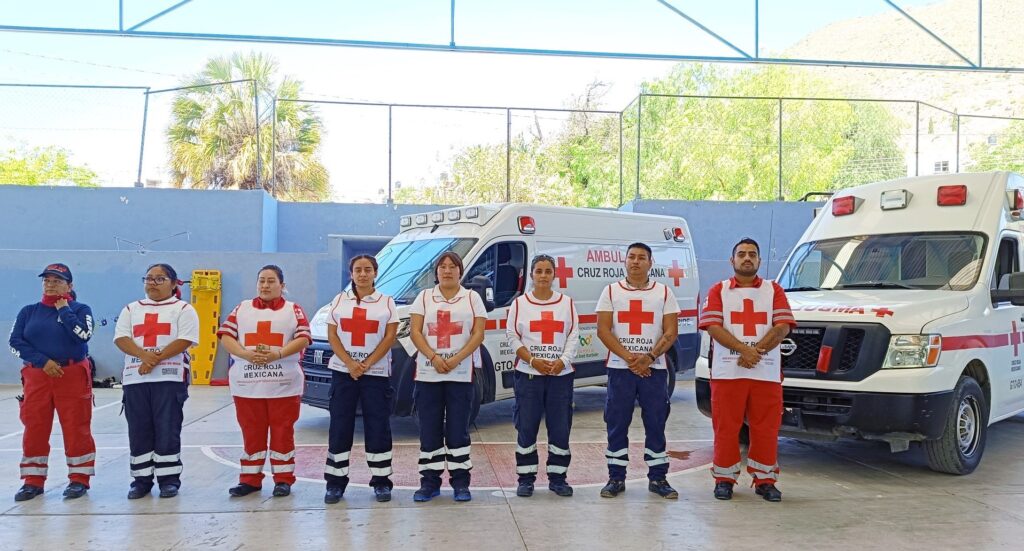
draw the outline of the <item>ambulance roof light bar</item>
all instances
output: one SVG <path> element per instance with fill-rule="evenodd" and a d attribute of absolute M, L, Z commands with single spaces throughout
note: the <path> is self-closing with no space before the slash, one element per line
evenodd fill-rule
<path fill-rule="evenodd" d="M 536 225 L 533 217 L 529 216 L 518 216 L 518 227 L 520 232 L 524 234 L 534 234 L 536 230 Z"/>
<path fill-rule="evenodd" d="M 850 196 L 846 196 L 833 198 L 832 203 L 832 215 L 838 217 L 853 214 L 856 210 L 862 200 L 852 195 Z"/>
<path fill-rule="evenodd" d="M 937 202 L 938 206 L 962 206 L 966 204 L 967 196 L 967 185 L 947 185 L 945 186 L 939 186 L 937 192 Z"/>

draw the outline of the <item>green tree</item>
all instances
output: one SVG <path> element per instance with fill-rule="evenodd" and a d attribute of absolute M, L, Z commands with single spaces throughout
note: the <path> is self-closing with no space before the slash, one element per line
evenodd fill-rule
<path fill-rule="evenodd" d="M 273 111 L 274 99 L 299 99 L 302 83 L 288 76 L 276 80 L 277 62 L 265 55 L 252 53 L 215 58 L 208 61 L 203 71 L 183 85 L 193 87 L 178 92 L 173 102 L 172 119 L 166 134 L 170 152 L 171 182 L 174 186 L 204 189 L 264 189 L 282 199 L 310 201 L 324 200 L 330 196 L 328 173 L 318 158 L 322 129 L 322 122 L 311 104 L 280 100 Z M 253 82 L 204 86 L 208 84 L 248 79 L 255 82 L 261 114 L 257 125 L 253 92 Z M 259 132 L 259 151 L 256 136 L 257 126 Z M 261 166 L 260 176 L 257 184 L 257 169 Z"/>
<path fill-rule="evenodd" d="M 691 96 L 831 97 L 836 95 L 829 84 L 801 68 L 766 66 L 743 70 L 699 64 L 680 64 L 666 77 L 644 84 L 645 96 L 623 111 L 622 197 L 626 202 L 637 194 L 637 164 L 640 170 L 639 191 L 643 198 L 750 200 L 776 199 L 779 186 L 779 104 L 773 99 L 714 99 L 707 97 L 667 97 L 687 94 Z M 906 160 L 898 142 L 903 125 L 883 104 L 839 101 L 784 101 L 782 121 L 783 196 L 794 200 L 809 191 L 828 191 L 855 184 L 906 176 Z M 617 206 L 620 202 L 619 117 L 587 112 L 571 113 L 560 132 L 542 137 L 539 132 L 517 138 L 513 145 L 511 199 L 595 207 Z M 471 199 L 504 200 L 504 145 L 469 147 L 454 156 L 445 194 L 458 196 L 460 186 Z M 600 110 L 606 87 L 598 81 L 568 104 L 572 109 Z M 408 190 L 404 196 L 413 200 L 431 192 L 424 190 Z M 637 160 L 638 110 L 642 137 L 639 164 Z"/>
<path fill-rule="evenodd" d="M 1013 120 L 1003 130 L 995 135 L 995 144 L 991 146 L 988 140 L 974 143 L 968 146 L 968 151 L 971 162 L 967 164 L 967 170 L 973 172 L 1003 170 L 1024 173 L 1024 121 Z"/>
<path fill-rule="evenodd" d="M 0 184 L 27 185 L 73 185 L 83 187 L 97 187 L 100 183 L 98 175 L 86 166 L 75 166 L 70 161 L 70 155 L 68 151 L 55 145 L 24 150 L 12 149 L 0 153 Z"/>

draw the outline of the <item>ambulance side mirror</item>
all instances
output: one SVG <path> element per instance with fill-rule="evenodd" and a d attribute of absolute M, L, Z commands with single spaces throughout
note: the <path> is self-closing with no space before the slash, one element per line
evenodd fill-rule
<path fill-rule="evenodd" d="M 490 281 L 485 275 L 477 275 L 464 284 L 466 288 L 476 292 L 480 295 L 483 300 L 487 313 L 495 309 L 494 298 L 494 291 Z"/>
<path fill-rule="evenodd" d="M 991 296 L 993 304 L 1001 302 L 1009 302 L 1016 306 L 1024 306 L 1024 272 L 1013 272 L 1015 273 L 1004 274 L 1001 278 L 997 289 L 991 291 Z"/>

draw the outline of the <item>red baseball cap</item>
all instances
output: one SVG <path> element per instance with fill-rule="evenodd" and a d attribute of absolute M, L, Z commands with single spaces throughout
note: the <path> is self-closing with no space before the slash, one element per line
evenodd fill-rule
<path fill-rule="evenodd" d="M 73 281 L 73 276 L 68 266 L 62 263 L 54 263 L 47 266 L 39 276 L 39 277 L 43 277 L 50 275 L 59 277 L 70 283 Z"/>

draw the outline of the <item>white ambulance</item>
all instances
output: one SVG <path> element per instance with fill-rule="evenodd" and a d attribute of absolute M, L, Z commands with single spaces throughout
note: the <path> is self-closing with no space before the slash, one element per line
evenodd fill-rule
<path fill-rule="evenodd" d="M 607 350 L 596 336 L 595 304 L 604 285 L 625 278 L 626 247 L 633 242 L 644 242 L 653 249 L 654 262 L 651 277 L 672 289 L 681 308 L 678 341 L 669 354 L 671 384 L 674 388 L 675 372 L 693 368 L 700 344 L 696 329 L 699 280 L 689 229 L 683 218 L 601 210 L 517 204 L 485 204 L 401 217 L 399 234 L 376 255 L 379 265 L 376 289 L 395 298 L 400 318 L 398 345 L 393 350 L 392 383 L 396 391 L 395 415 L 410 415 L 414 406 L 412 399 L 414 347 L 409 336 L 408 306 L 420 291 L 435 285 L 433 266 L 439 254 L 453 250 L 464 259 L 463 285 L 480 291 L 488 310 L 485 341 L 481 349 L 482 366 L 473 377 L 477 387 L 477 404 L 513 397 L 512 377 L 515 354 L 505 338 L 507 310 L 514 299 L 529 288 L 529 262 L 536 254 L 547 254 L 556 259 L 555 288 L 574 298 L 580 320 L 580 345 L 575 364 L 577 386 L 604 384 Z M 327 408 L 331 375 L 326 366 L 332 354 L 326 337 L 328 310 L 326 305 L 317 312 L 310 324 L 315 343 L 304 352 L 303 365 L 306 376 L 304 403 Z"/>
<path fill-rule="evenodd" d="M 870 184 L 838 191 L 815 218 L 784 265 L 777 281 L 786 289 L 798 324 L 783 344 L 784 406 L 783 434 L 797 437 L 856 438 L 887 441 L 894 452 L 907 450 L 911 441 L 921 441 L 932 470 L 964 475 L 976 469 L 984 450 L 988 425 L 1024 411 L 1022 358 L 1024 351 L 1024 273 L 1020 273 L 1024 243 L 1024 179 L 1010 172 L 917 177 Z M 704 364 L 697 371 L 698 404 L 709 414 L 709 371 Z"/>

